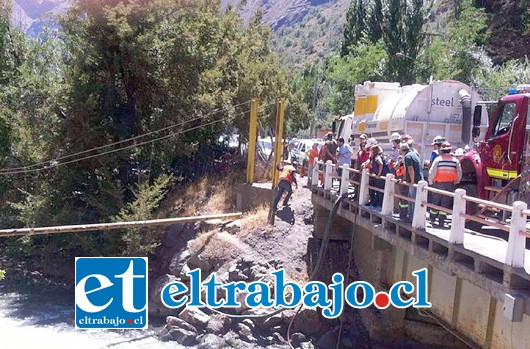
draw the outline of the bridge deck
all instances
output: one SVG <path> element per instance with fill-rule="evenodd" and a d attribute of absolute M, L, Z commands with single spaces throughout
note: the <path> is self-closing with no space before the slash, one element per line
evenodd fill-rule
<path fill-rule="evenodd" d="M 412 228 L 411 223 L 401 219 L 395 214 L 385 216 L 381 214 L 381 208 L 363 205 L 359 206 L 356 200 L 350 199 L 353 194 L 353 190 L 349 189 L 349 198 L 344 199 L 342 205 L 337 214 L 348 220 L 358 224 L 364 225 L 381 238 L 393 244 L 397 244 L 404 248 L 409 248 L 395 240 L 401 240 L 410 243 L 431 255 L 437 255 L 442 263 L 449 259 L 467 268 L 475 271 L 484 277 L 496 283 L 499 288 L 495 293 L 498 299 L 503 297 L 502 283 L 512 283 L 504 279 L 513 279 L 510 275 L 518 275 L 516 286 L 523 293 L 530 293 L 530 249 L 525 250 L 525 263 L 524 268 L 513 268 L 506 265 L 505 261 L 507 253 L 508 242 L 500 237 L 493 236 L 465 228 L 464 240 L 462 245 L 449 243 L 450 229 L 450 224 L 446 223 L 445 228 L 433 227 L 428 220 L 425 229 Z M 326 208 L 330 208 L 338 197 L 338 186 L 334 185 L 330 191 L 318 186 L 311 187 L 313 195 L 328 203 Z M 360 221 L 358 217 L 366 219 Z"/>

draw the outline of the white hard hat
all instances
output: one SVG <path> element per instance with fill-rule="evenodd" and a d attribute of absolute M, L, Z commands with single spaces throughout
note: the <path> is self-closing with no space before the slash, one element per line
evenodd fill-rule
<path fill-rule="evenodd" d="M 457 148 L 454 153 L 455 156 L 463 156 L 464 154 L 464 150 L 461 148 Z"/>
<path fill-rule="evenodd" d="M 446 137 L 440 136 L 435 136 L 433 140 L 432 145 L 440 145 L 446 141 L 445 138 Z"/>
<path fill-rule="evenodd" d="M 392 134 L 390 138 L 390 141 L 399 141 L 401 138 L 400 134 L 396 132 L 392 133 Z"/>
<path fill-rule="evenodd" d="M 372 147 L 376 145 L 377 145 L 377 140 L 374 138 L 369 138 L 366 143 L 366 147 Z"/>

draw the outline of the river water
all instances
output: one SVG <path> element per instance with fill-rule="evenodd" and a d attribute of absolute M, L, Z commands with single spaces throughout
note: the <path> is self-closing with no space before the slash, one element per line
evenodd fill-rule
<path fill-rule="evenodd" d="M 95 349 L 131 349 L 135 348 L 142 349 L 164 349 L 168 348 L 177 349 L 183 347 L 174 342 L 162 342 L 156 339 L 157 330 L 163 324 L 155 324 L 145 330 L 76 330 L 74 326 L 74 299 L 68 295 L 42 296 L 28 295 L 0 291 L 0 348 L 5 349 Z"/>

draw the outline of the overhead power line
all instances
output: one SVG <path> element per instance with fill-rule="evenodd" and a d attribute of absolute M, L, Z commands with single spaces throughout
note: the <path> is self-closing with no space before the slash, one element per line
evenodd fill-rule
<path fill-rule="evenodd" d="M 135 143 L 127 146 L 99 153 L 86 156 L 63 162 L 53 163 L 49 166 L 44 167 L 20 170 L 10 169 L 5 169 L 4 172 L 0 172 L 0 175 L 24 174 L 49 170 L 61 166 L 106 155 L 115 153 L 126 149 L 135 148 L 143 145 L 152 143 L 194 130 L 207 126 L 209 126 L 231 118 L 249 113 L 251 110 L 246 110 L 231 117 L 226 117 L 211 121 L 204 124 L 171 133 L 167 135 L 139 143 Z M 260 110 L 262 110 L 268 106 L 269 106 L 275 103 L 271 103 L 261 107 Z M 52 161 L 57 161 L 55 160 L 49 160 L 42 163 L 44 164 L 48 164 Z"/>
<path fill-rule="evenodd" d="M 61 166 L 94 158 L 118 152 L 124 150 L 152 143 L 180 134 L 218 123 L 229 118 L 227 117 L 219 119 L 204 124 L 193 127 L 183 130 L 173 132 L 167 135 L 150 140 L 114 149 L 100 153 L 94 154 L 79 158 L 63 162 L 57 163 L 53 163 L 47 167 L 43 167 L 24 170 L 18 170 L 6 172 L 0 172 L 0 175 L 26 174 L 28 173 L 39 172 L 47 170 Z M 249 112 L 247 111 L 243 113 L 237 114 L 235 116 Z"/>
<path fill-rule="evenodd" d="M 80 155 L 103 149 L 144 138 L 148 136 L 175 128 L 179 126 L 182 126 L 188 123 L 203 119 L 209 116 L 211 116 L 223 110 L 219 108 L 214 110 L 209 113 L 199 117 L 181 122 L 181 123 L 169 126 L 140 135 L 132 137 L 122 140 L 97 147 L 85 150 L 75 153 L 66 155 L 50 160 L 43 161 L 30 165 L 19 167 L 4 169 L 0 169 L 0 175 L 3 172 L 10 172 L 22 170 L 27 170 L 49 164 L 50 162 L 63 160 Z M 245 104 L 250 103 L 250 101 L 247 101 L 234 105 L 234 108 Z"/>

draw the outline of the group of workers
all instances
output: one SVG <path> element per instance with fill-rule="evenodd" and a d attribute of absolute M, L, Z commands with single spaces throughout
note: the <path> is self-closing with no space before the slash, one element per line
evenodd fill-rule
<path fill-rule="evenodd" d="M 370 138 L 363 134 L 359 135 L 359 145 L 357 151 L 352 151 L 353 137 L 347 143 L 342 137 L 335 141 L 334 136 L 330 131 L 325 137 L 325 142 L 319 150 L 319 143 L 314 143 L 312 147 L 308 152 L 308 185 L 312 180 L 313 169 L 317 159 L 324 162 L 330 161 L 337 165 L 337 174 L 341 177 L 342 165 L 347 164 L 356 169 L 361 170 L 368 169 L 369 173 L 379 177 L 384 176 L 389 173 L 394 174 L 399 183 L 416 184 L 423 179 L 422 165 L 418 152 L 414 147 L 414 140 L 407 134 L 401 135 L 395 131 L 390 137 L 391 149 L 390 154 L 385 154 L 375 138 Z M 433 150 L 429 160 L 425 165 L 428 169 L 428 184 L 435 188 L 450 192 L 454 192 L 456 186 L 462 178 L 462 171 L 459 159 L 464 154 L 463 149 L 459 148 L 453 154 L 451 144 L 442 136 L 436 136 L 432 141 Z M 279 189 L 274 202 L 275 210 L 285 190 L 287 194 L 283 203 L 286 207 L 292 192 L 292 183 L 298 187 L 295 174 L 296 170 L 292 165 L 285 163 L 278 167 L 280 174 Z M 398 209 L 400 218 L 406 221 L 412 221 L 414 210 L 414 203 L 406 200 L 399 200 Z M 429 193 L 429 202 L 437 206 L 449 209 L 452 204 L 452 198 L 446 195 L 435 193 Z M 447 220 L 447 212 L 440 209 L 430 208 L 430 220 L 433 225 L 443 227 Z M 383 192 L 370 188 L 368 206 L 381 207 L 383 200 Z M 416 196 L 416 188 L 411 185 L 401 185 L 401 194 L 414 200 Z M 384 189 L 384 183 L 382 179 L 370 176 L 369 185 L 374 188 Z M 322 175 L 319 179 L 324 182 Z"/>

